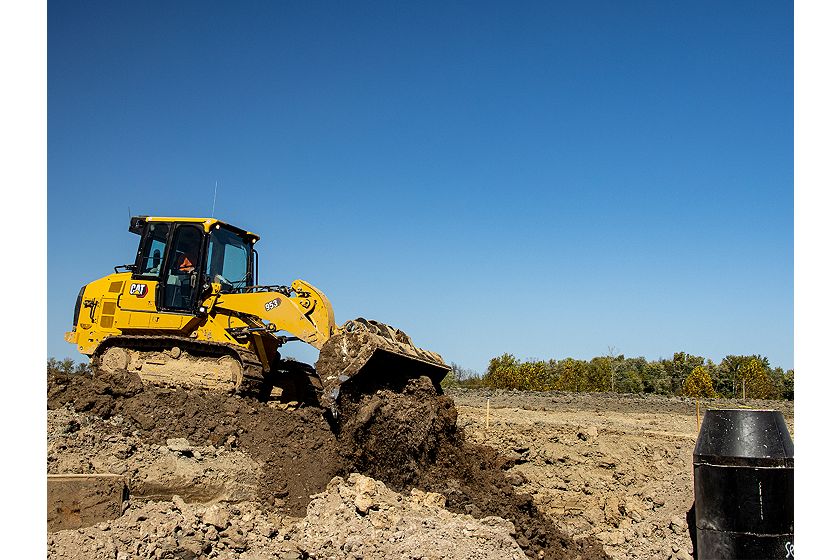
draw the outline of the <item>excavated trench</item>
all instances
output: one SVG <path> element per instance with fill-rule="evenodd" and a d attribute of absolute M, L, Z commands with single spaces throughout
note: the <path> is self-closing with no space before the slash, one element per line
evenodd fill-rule
<path fill-rule="evenodd" d="M 517 531 L 514 538 L 530 558 L 606 558 L 600 544 L 593 540 L 571 540 L 537 509 L 530 496 L 516 490 L 517 478 L 506 474 L 513 462 L 491 448 L 467 442 L 457 426 L 457 411 L 450 397 L 438 394 L 428 378 L 404 380 L 374 387 L 359 384 L 344 389 L 338 402 L 339 419 L 335 421 L 323 408 L 307 407 L 293 410 L 271 407 L 256 400 L 206 391 L 143 386 L 135 374 L 119 373 L 92 377 L 55 375 L 48 376 L 48 409 L 56 409 L 70 404 L 75 411 L 106 419 L 120 414 L 122 430 L 152 444 L 164 444 L 168 438 L 186 438 L 190 443 L 243 451 L 263 467 L 258 494 L 266 508 L 294 516 L 304 516 L 311 495 L 322 492 L 332 478 L 358 472 L 382 481 L 396 490 L 409 492 L 412 487 L 445 495 L 448 510 L 477 517 L 498 516 L 512 521 Z"/>

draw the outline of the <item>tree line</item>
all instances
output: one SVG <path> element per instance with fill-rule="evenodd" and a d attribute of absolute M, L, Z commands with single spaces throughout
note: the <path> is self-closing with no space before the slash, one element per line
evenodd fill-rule
<path fill-rule="evenodd" d="M 649 361 L 642 357 L 627 358 L 623 355 L 595 357 L 588 361 L 569 358 L 561 360 L 520 360 L 508 353 L 491 359 L 485 372 L 481 374 L 452 363 L 452 370 L 441 383 L 445 387 L 486 388 L 546 391 L 640 393 L 676 396 L 716 398 L 794 399 L 794 371 L 771 366 L 767 358 L 759 355 L 728 355 L 717 364 L 713 360 L 678 351 L 672 358 Z M 50 358 L 47 364 L 48 373 L 91 374 L 90 366 L 86 363 L 76 363 L 71 359 L 58 360 Z"/>
<path fill-rule="evenodd" d="M 66 358 L 60 361 L 52 357 L 47 360 L 47 374 L 90 374 L 92 371 L 88 363 L 76 363 L 72 358 Z"/>
<path fill-rule="evenodd" d="M 679 351 L 672 358 L 649 361 L 642 357 L 628 358 L 623 355 L 595 357 L 588 361 L 571 358 L 560 360 L 520 360 L 508 353 L 491 359 L 485 372 L 481 374 L 452 363 L 452 370 L 443 381 L 444 387 L 487 388 L 547 391 L 641 393 L 664 395 L 715 398 L 794 399 L 794 371 L 771 366 L 767 358 L 759 355 L 728 355 L 717 364 L 713 360 Z"/>

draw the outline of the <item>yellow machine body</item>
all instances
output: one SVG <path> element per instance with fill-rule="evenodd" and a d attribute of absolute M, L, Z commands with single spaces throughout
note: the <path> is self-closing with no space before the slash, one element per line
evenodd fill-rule
<path fill-rule="evenodd" d="M 278 362 L 278 349 L 289 341 L 302 341 L 322 351 L 317 372 L 328 393 L 325 403 L 336 397 L 338 385 L 363 371 L 380 375 L 376 363 L 407 371 L 412 375 L 428 375 L 437 384 L 450 369 L 437 354 L 417 348 L 404 333 L 385 324 L 358 319 L 338 328 L 330 302 L 320 290 L 300 279 L 288 286 L 272 285 L 258 285 L 258 256 L 254 248 L 259 236 L 212 218 L 132 217 L 129 231 L 142 237 L 134 263 L 116 267 L 114 273 L 87 284 L 81 289 L 76 304 L 73 329 L 65 334 L 65 339 L 102 368 L 135 370 L 145 381 L 239 390 L 247 380 L 258 393 L 281 377 L 289 362 Z"/>

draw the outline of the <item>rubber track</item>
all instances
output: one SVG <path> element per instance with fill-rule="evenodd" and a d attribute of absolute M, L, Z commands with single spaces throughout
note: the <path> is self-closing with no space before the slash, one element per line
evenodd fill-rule
<path fill-rule="evenodd" d="M 265 388 L 266 381 L 263 373 L 262 364 L 256 354 L 244 348 L 213 341 L 200 341 L 184 337 L 161 335 L 117 335 L 106 338 L 97 348 L 92 358 L 92 365 L 98 370 L 100 355 L 110 347 L 117 346 L 142 352 L 149 351 L 156 351 L 165 352 L 176 346 L 195 357 L 197 353 L 221 356 L 227 355 L 237 358 L 243 367 L 243 379 L 239 386 L 235 388 L 234 393 L 257 398 L 261 396 Z"/>

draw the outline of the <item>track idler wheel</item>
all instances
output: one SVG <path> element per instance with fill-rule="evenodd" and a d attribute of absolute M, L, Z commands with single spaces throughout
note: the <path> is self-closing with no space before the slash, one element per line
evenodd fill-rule
<path fill-rule="evenodd" d="M 99 368 L 104 371 L 111 374 L 128 370 L 131 358 L 128 350 L 118 347 L 109 347 L 103 354 L 99 360 Z"/>

